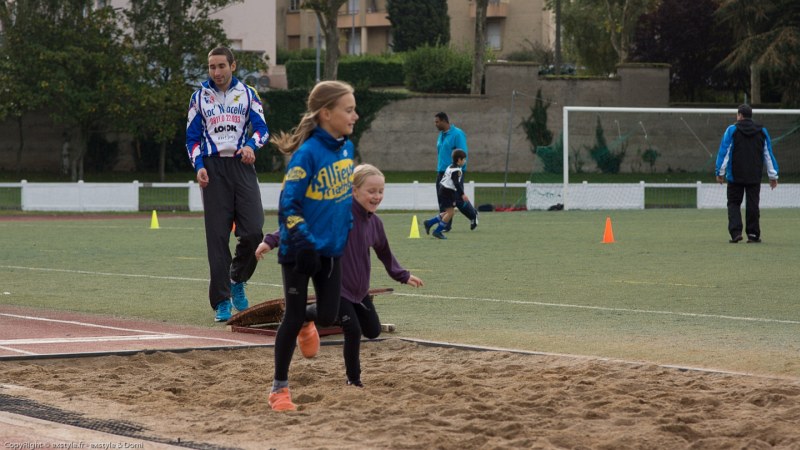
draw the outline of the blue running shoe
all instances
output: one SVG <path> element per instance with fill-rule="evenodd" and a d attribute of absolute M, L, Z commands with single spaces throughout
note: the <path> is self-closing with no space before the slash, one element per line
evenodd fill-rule
<path fill-rule="evenodd" d="M 215 320 L 217 322 L 226 322 L 232 317 L 231 310 L 231 301 L 227 299 L 217 305 L 216 309 Z"/>
<path fill-rule="evenodd" d="M 246 282 L 234 283 L 236 282 L 231 282 L 231 298 L 233 306 L 237 311 L 242 311 L 246 310 L 249 306 L 248 300 L 245 294 L 245 288 Z"/>
<path fill-rule="evenodd" d="M 438 231 L 434 231 L 432 234 L 432 236 L 438 239 L 446 240 L 448 238 L 442 234 L 442 233 Z"/>

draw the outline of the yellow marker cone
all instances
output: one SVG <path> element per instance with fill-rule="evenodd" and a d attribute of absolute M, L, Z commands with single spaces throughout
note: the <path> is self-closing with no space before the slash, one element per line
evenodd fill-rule
<path fill-rule="evenodd" d="M 611 221 L 610 217 L 607 217 L 602 243 L 615 243 L 614 239 Z"/>
<path fill-rule="evenodd" d="M 418 216 L 414 215 L 412 221 L 409 238 L 419 239 L 420 237 L 419 228 L 418 224 L 417 217 Z"/>
<path fill-rule="evenodd" d="M 152 210 L 152 215 L 150 229 L 160 229 L 159 224 L 157 216 L 156 210 Z"/>

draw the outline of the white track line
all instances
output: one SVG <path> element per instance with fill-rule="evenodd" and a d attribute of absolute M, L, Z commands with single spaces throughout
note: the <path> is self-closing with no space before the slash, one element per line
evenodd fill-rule
<path fill-rule="evenodd" d="M 11 352 L 19 353 L 32 356 L 39 355 L 36 353 L 30 352 L 2 346 L 0 346 L 0 350 L 5 350 Z M 1 356 L 0 359 L 2 358 Z"/>
<path fill-rule="evenodd" d="M 800 325 L 800 321 L 794 320 L 786 320 L 752 317 L 746 317 L 722 315 L 652 310 L 644 310 L 625 308 L 619 308 L 570 304 L 552 303 L 532 301 L 514 300 L 483 298 L 444 296 L 398 293 L 396 291 L 391 294 L 401 296 L 451 300 L 463 300 L 528 305 L 592 310 L 612 312 L 620 312 L 641 314 L 671 315 L 684 317 L 705 318 L 740 321 Z"/>
<path fill-rule="evenodd" d="M 0 316 L 8 317 L 26 320 L 31 320 L 58 323 L 95 328 L 107 329 L 111 330 L 145 334 L 148 337 L 141 337 L 144 339 L 173 339 L 173 336 L 188 339 L 193 339 L 210 340 L 222 342 L 232 343 L 240 345 L 251 345 L 254 343 L 230 339 L 221 338 L 168 333 L 110 326 L 84 322 L 44 318 L 42 317 L 20 315 L 4 313 L 0 313 Z M 98 341 L 92 342 L 101 342 L 104 338 L 100 337 Z M 13 341 L 0 341 L 0 343 L 4 342 L 9 343 Z"/>
<path fill-rule="evenodd" d="M 754 322 L 800 325 L 800 321 L 794 320 L 783 320 L 766 318 L 733 316 L 697 313 L 692 313 L 652 310 L 640 310 L 636 309 L 581 305 L 552 303 L 532 301 L 466 297 L 457 297 L 399 293 L 395 291 L 394 295 L 425 298 L 459 300 L 466 300 L 488 302 L 517 304 L 593 310 L 613 312 L 621 312 L 642 314 L 672 315 L 685 317 L 704 318 Z M 193 281 L 207 281 L 207 279 L 157 276 L 137 274 L 110 273 L 61 269 L 38 268 L 17 266 L 0 265 L 0 268 L 37 271 L 73 273 L 77 274 L 139 278 L 166 280 Z M 265 283 L 248 282 L 248 284 L 265 286 L 282 287 L 282 285 Z M 713 287 L 711 286 L 700 286 L 680 285 L 686 287 Z M 616 281 L 625 283 L 627 281 Z"/>
<path fill-rule="evenodd" d="M 208 279 L 204 278 L 175 277 L 167 276 L 160 276 L 137 274 L 114 273 L 76 270 L 66 269 L 46 268 L 0 265 L 0 268 L 34 271 L 67 273 L 76 274 L 96 276 L 102 276 L 151 279 L 161 280 L 176 281 L 208 282 Z M 278 284 L 264 283 L 248 281 L 247 283 L 252 285 L 278 287 L 282 287 L 282 284 Z"/>
<path fill-rule="evenodd" d="M 23 339 L 15 339 L 0 341 L 0 346 L 5 345 L 29 345 L 52 344 L 81 343 L 115 342 L 118 341 L 131 341 L 179 339 L 183 339 L 187 337 L 183 335 L 163 334 L 165 335 L 142 335 L 91 337 L 57 338 Z"/>
<path fill-rule="evenodd" d="M 779 375 L 769 375 L 750 372 L 740 372 L 721 369 L 687 366 L 683 366 L 671 364 L 660 364 L 648 361 L 638 360 L 631 360 L 589 355 L 521 350 L 498 347 L 484 346 L 425 340 L 421 339 L 403 337 L 398 339 L 404 341 L 413 342 L 424 345 L 448 347 L 465 350 L 491 351 L 512 353 L 539 356 L 544 356 L 575 359 L 590 361 L 599 361 L 631 365 L 653 365 L 664 368 L 677 370 L 740 376 L 787 380 L 794 381 L 800 381 L 800 378 L 796 377 Z"/>

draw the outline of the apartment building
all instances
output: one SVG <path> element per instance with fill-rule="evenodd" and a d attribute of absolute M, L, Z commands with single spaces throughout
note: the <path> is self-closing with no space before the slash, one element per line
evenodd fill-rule
<path fill-rule="evenodd" d="M 490 0 L 487 15 L 487 44 L 500 56 L 518 50 L 530 48 L 530 43 L 551 47 L 555 33 L 552 12 L 544 10 L 544 0 Z M 341 8 L 338 22 L 341 50 L 344 54 L 379 54 L 391 50 L 391 25 L 387 17 L 387 0 L 349 0 Z M 278 47 L 293 50 L 315 47 L 317 42 L 317 20 L 314 13 L 300 8 L 302 0 L 277 0 L 277 18 L 276 31 Z M 471 48 L 474 42 L 475 4 L 473 0 L 447 0 L 451 29 L 451 44 L 463 48 Z"/>

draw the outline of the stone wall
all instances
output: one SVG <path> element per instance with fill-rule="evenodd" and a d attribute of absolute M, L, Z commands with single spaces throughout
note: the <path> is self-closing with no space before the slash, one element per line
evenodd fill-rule
<path fill-rule="evenodd" d="M 563 105 L 588 106 L 668 107 L 669 99 L 669 67 L 662 65 L 634 65 L 620 66 L 618 77 L 607 78 L 540 77 L 538 64 L 488 64 L 486 74 L 485 95 L 478 97 L 466 95 L 440 96 L 418 96 L 393 103 L 382 109 L 360 141 L 359 148 L 364 161 L 375 164 L 385 170 L 432 170 L 436 165 L 436 138 L 438 133 L 433 124 L 434 113 L 441 111 L 448 113 L 452 123 L 465 131 L 468 139 L 470 170 L 503 172 L 508 161 L 508 171 L 528 173 L 541 170 L 541 163 L 531 151 L 524 132 L 519 125 L 530 113 L 537 90 L 541 88 L 543 98 L 550 102 L 548 113 L 548 126 L 556 134 L 561 128 Z M 513 113 L 511 115 L 512 95 L 515 90 Z"/>

